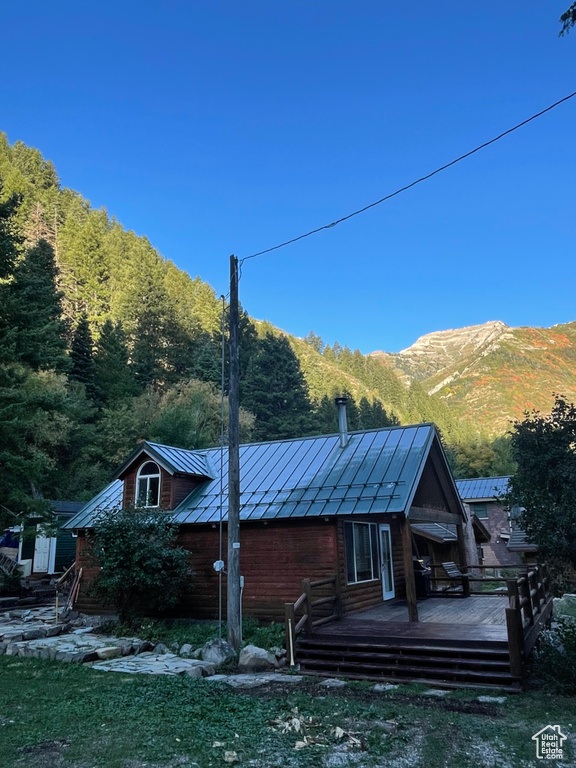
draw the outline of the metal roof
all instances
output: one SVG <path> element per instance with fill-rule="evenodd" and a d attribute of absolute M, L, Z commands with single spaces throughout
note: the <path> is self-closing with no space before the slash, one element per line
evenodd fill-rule
<path fill-rule="evenodd" d="M 167 471 L 171 474 L 178 472 L 213 479 L 216 475 L 207 462 L 207 456 L 205 451 L 189 450 L 146 441 L 140 444 L 135 450 L 123 463 L 117 472 L 118 476 L 122 475 L 140 454 L 145 453 L 155 460 Z"/>
<path fill-rule="evenodd" d="M 347 446 L 341 449 L 339 435 L 245 445 L 240 448 L 241 490 L 240 517 L 242 521 L 265 519 L 294 518 L 392 512 L 402 512 L 410 506 L 420 474 L 435 434 L 434 425 L 419 425 L 411 427 L 383 429 L 350 434 Z M 173 517 L 179 523 L 205 523 L 218 521 L 222 510 L 223 520 L 227 518 L 227 452 L 223 454 L 223 482 L 217 479 L 195 490 L 174 510 Z M 212 464 L 216 466 L 220 459 L 220 448 L 208 452 Z"/>
<path fill-rule="evenodd" d="M 123 493 L 123 480 L 115 480 L 100 492 L 91 500 L 73 517 L 62 526 L 63 529 L 77 529 L 91 526 L 100 511 L 111 509 L 119 509 L 122 507 Z"/>
<path fill-rule="evenodd" d="M 425 463 L 434 440 L 438 440 L 433 423 L 351 433 L 346 447 L 341 449 L 339 435 L 323 436 L 244 445 L 240 446 L 241 497 L 241 521 L 360 514 L 405 512 L 409 509 Z M 172 519 L 180 523 L 214 523 L 227 518 L 228 496 L 228 451 L 217 448 L 202 452 L 208 467 L 215 468 L 216 477 L 197 487 L 172 513 Z M 102 504 L 97 496 L 67 527 L 89 527 L 94 513 Z M 218 475 L 222 461 L 222 478 Z"/>
<path fill-rule="evenodd" d="M 507 493 L 510 476 L 500 476 L 498 477 L 491 477 L 456 480 L 456 485 L 462 499 L 467 502 L 479 501 L 483 500 L 488 501 L 492 501 Z"/>
<path fill-rule="evenodd" d="M 54 514 L 63 515 L 72 515 L 78 512 L 85 506 L 85 502 L 66 501 L 60 500 L 51 501 L 51 509 Z"/>
<path fill-rule="evenodd" d="M 538 549 L 537 545 L 528 541 L 525 531 L 518 527 L 517 525 L 513 524 L 512 530 L 507 544 L 507 548 L 509 551 L 524 552 L 536 552 Z"/>
<path fill-rule="evenodd" d="M 453 542 L 458 541 L 456 525 L 448 524 L 445 525 L 437 523 L 412 523 L 411 530 L 416 534 L 440 543 Z"/>

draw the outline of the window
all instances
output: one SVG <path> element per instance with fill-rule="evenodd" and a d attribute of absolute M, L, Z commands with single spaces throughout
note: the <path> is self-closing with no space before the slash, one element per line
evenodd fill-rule
<path fill-rule="evenodd" d="M 148 461 L 139 469 L 136 484 L 136 505 L 140 507 L 158 507 L 160 495 L 160 469 L 156 463 Z"/>
<path fill-rule="evenodd" d="M 346 522 L 344 526 L 345 530 L 346 559 L 347 569 L 347 583 L 355 583 L 379 579 L 378 548 L 378 540 L 377 525 L 372 523 L 358 523 Z"/>
<path fill-rule="evenodd" d="M 472 510 L 475 515 L 480 519 L 484 519 L 488 518 L 487 505 L 486 503 L 476 503 L 472 505 Z"/>

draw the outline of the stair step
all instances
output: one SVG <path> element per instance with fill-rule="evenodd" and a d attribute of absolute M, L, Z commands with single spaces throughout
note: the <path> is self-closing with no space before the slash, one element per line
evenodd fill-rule
<path fill-rule="evenodd" d="M 479 671 L 473 670 L 436 667 L 432 668 L 417 665 L 361 664 L 350 662 L 335 662 L 319 660 L 301 662 L 301 670 L 306 672 L 311 669 L 320 669 L 329 670 L 336 674 L 342 672 L 345 676 L 349 672 L 371 676 L 382 677 L 386 675 L 399 678 L 407 675 L 420 677 L 428 680 L 452 678 L 465 678 L 469 681 L 487 681 L 507 685 L 517 680 L 508 672 L 502 672 L 483 670 Z"/>
<path fill-rule="evenodd" d="M 370 653 L 354 651 L 326 651 L 318 649 L 308 650 L 299 649 L 297 653 L 301 663 L 312 662 L 317 659 L 365 662 L 373 661 L 377 663 L 386 662 L 416 663 L 432 665 L 450 664 L 451 666 L 466 667 L 479 667 L 483 669 L 509 669 L 509 657 L 501 660 L 470 658 L 444 657 L 432 654 L 426 655 L 419 655 L 383 652 L 379 653 Z"/>
<path fill-rule="evenodd" d="M 496 657 L 501 658 L 508 657 L 508 651 L 507 644 L 497 648 L 488 647 L 474 648 L 453 644 L 449 646 L 423 645 L 402 642 L 378 643 L 346 642 L 326 642 L 302 638 L 298 643 L 298 649 L 307 650 L 331 650 L 349 653 L 357 651 L 388 653 L 392 652 L 448 654 L 452 655 L 459 654 L 474 657 Z"/>

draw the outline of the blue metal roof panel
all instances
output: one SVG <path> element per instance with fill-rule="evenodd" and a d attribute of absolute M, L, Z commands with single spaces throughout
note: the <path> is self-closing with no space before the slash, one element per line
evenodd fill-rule
<path fill-rule="evenodd" d="M 148 446 L 158 459 L 163 460 L 175 472 L 179 472 L 213 478 L 213 472 L 208 464 L 205 452 L 187 450 L 150 442 L 146 442 L 142 446 L 145 450 Z"/>
<path fill-rule="evenodd" d="M 498 477 L 472 478 L 472 479 L 457 480 L 456 485 L 461 498 L 465 501 L 493 500 L 507 492 L 510 476 L 500 476 Z"/>
<path fill-rule="evenodd" d="M 341 448 L 338 435 L 244 445 L 240 449 L 241 483 L 241 520 L 281 517 L 295 517 L 392 511 L 399 512 L 405 511 L 435 433 L 433 425 L 419 425 L 351 433 L 346 448 Z M 173 520 L 182 523 L 217 521 L 221 513 L 226 521 L 228 501 L 228 452 L 222 456 L 220 447 L 203 452 L 189 451 L 151 444 L 151 450 L 161 452 L 163 460 L 182 471 L 201 470 L 208 481 L 192 491 L 173 513 Z M 89 509 L 83 523 L 89 525 Z M 222 466 L 223 477 L 211 478 L 220 472 Z"/>
<path fill-rule="evenodd" d="M 92 524 L 100 511 L 111 509 L 119 509 L 122 507 L 123 495 L 123 481 L 119 480 L 115 480 L 105 488 L 91 500 L 75 515 L 66 522 L 62 527 L 64 529 L 80 529 Z"/>

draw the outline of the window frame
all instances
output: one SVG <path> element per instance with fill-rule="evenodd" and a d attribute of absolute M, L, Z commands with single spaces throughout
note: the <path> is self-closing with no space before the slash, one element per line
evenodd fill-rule
<path fill-rule="evenodd" d="M 138 507 L 150 509 L 156 509 L 160 507 L 161 493 L 161 480 L 162 478 L 160 466 L 154 461 L 148 458 L 139 468 L 136 476 L 135 493 L 135 505 Z M 157 502 L 156 504 L 149 504 L 147 502 L 150 497 L 150 481 L 157 478 L 158 479 Z M 140 482 L 145 479 L 146 481 L 146 503 L 141 504 Z M 152 464 L 157 468 L 157 473 L 153 474 L 143 474 L 143 470 L 148 464 Z"/>
<path fill-rule="evenodd" d="M 488 511 L 488 502 L 475 502 L 472 506 L 473 514 L 480 520 L 485 520 L 489 518 Z M 480 511 L 482 514 L 477 513 Z"/>
<path fill-rule="evenodd" d="M 380 581 L 381 575 L 380 571 L 381 565 L 378 537 L 379 535 L 377 523 L 356 521 L 344 521 L 345 560 L 347 585 L 352 585 Z M 368 526 L 368 540 L 370 543 L 370 551 L 369 556 L 371 567 L 371 577 L 367 579 L 358 579 L 357 555 L 356 550 L 356 532 L 359 526 Z M 350 567 L 352 563 L 354 580 L 350 580 Z M 351 543 L 351 553 L 349 548 Z"/>

